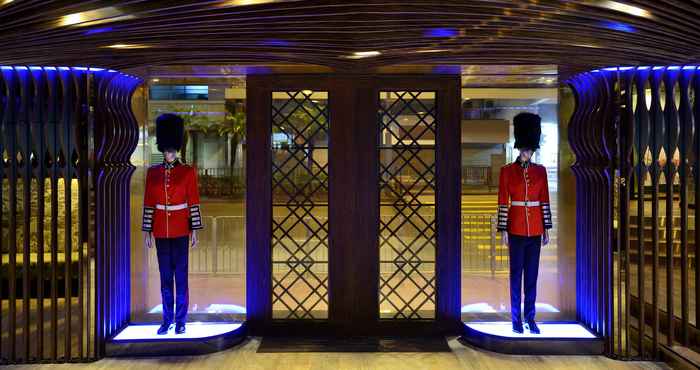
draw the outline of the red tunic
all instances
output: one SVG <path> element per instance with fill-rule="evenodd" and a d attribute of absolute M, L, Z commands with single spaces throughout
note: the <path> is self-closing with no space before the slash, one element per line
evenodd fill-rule
<path fill-rule="evenodd" d="M 545 229 L 552 229 L 552 222 L 546 171 L 544 166 L 533 163 L 521 163 L 518 157 L 516 161 L 502 167 L 499 178 L 498 211 L 498 217 L 497 230 L 506 231 L 515 235 L 530 236 L 542 235 Z"/>
<path fill-rule="evenodd" d="M 197 182 L 197 173 L 195 168 L 181 163 L 177 160 L 170 164 L 166 163 L 150 166 L 147 172 L 144 198 L 142 231 L 152 231 L 155 238 L 175 238 L 189 235 L 192 230 L 202 229 L 203 225 L 201 217 L 199 194 Z"/>

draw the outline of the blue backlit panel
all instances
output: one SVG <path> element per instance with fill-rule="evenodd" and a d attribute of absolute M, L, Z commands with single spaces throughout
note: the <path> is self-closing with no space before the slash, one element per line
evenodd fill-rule
<path fill-rule="evenodd" d="M 207 323 L 195 322 L 186 324 L 186 332 L 182 334 L 174 334 L 174 324 L 166 335 L 158 335 L 157 331 L 160 325 L 129 325 L 114 337 L 113 341 L 145 340 L 161 340 L 184 339 L 196 339 L 213 337 L 225 334 L 240 329 L 242 325 L 241 323 Z"/>
<path fill-rule="evenodd" d="M 543 339 L 547 338 L 588 339 L 594 339 L 597 337 L 579 323 L 537 323 L 542 334 L 531 334 L 526 328 L 523 334 L 517 334 L 512 331 L 512 324 L 509 322 L 466 322 L 463 324 L 470 328 L 485 334 L 509 338 L 534 338 Z"/>

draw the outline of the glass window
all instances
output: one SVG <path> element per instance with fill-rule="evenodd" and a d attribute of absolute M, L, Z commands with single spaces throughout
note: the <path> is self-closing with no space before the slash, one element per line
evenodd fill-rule
<path fill-rule="evenodd" d="M 209 100 L 209 87 L 206 85 L 152 85 L 149 90 L 150 92 L 149 96 L 151 100 Z"/>

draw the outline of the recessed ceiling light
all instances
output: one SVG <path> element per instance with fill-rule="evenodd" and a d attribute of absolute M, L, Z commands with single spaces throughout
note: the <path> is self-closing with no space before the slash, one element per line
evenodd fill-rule
<path fill-rule="evenodd" d="M 125 15 L 122 11 L 115 7 L 106 7 L 98 9 L 82 12 L 70 14 L 60 17 L 57 22 L 58 26 L 70 26 L 74 25 L 81 26 L 88 26 L 134 18 L 134 15 Z"/>
<path fill-rule="evenodd" d="M 378 51 L 364 51 L 362 52 L 355 52 L 351 55 L 347 56 L 347 58 L 354 59 L 359 59 L 377 56 L 382 54 Z"/>
<path fill-rule="evenodd" d="M 216 6 L 221 7 L 240 6 L 255 5 L 271 3 L 277 3 L 291 1 L 289 0 L 228 0 L 215 5 Z"/>
<path fill-rule="evenodd" d="M 598 1 L 592 4 L 593 5 L 609 9 L 640 17 L 649 18 L 653 18 L 651 12 L 645 9 L 636 6 L 630 5 L 616 1 L 605 0 L 603 1 Z"/>
<path fill-rule="evenodd" d="M 119 44 L 115 44 L 104 46 L 103 47 L 103 48 L 124 49 L 136 49 L 147 48 L 151 47 L 149 45 L 139 44 L 129 44 L 117 43 Z"/>
<path fill-rule="evenodd" d="M 0 6 L 3 6 L 13 2 L 15 0 L 0 0 Z"/>
<path fill-rule="evenodd" d="M 417 50 L 414 52 L 419 53 L 435 53 L 445 51 L 441 49 L 424 49 L 422 50 Z"/>
<path fill-rule="evenodd" d="M 157 78 L 153 78 L 151 81 L 155 83 L 159 82 L 160 80 Z"/>
<path fill-rule="evenodd" d="M 602 48 L 601 46 L 593 44 L 571 44 L 571 46 L 581 47 L 590 48 Z"/>

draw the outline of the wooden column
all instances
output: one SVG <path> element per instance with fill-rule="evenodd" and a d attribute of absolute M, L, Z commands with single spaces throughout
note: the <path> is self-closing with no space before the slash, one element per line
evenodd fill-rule
<path fill-rule="evenodd" d="M 246 158 L 246 281 L 246 295 L 247 317 L 252 333 L 260 325 L 271 317 L 271 301 L 270 297 L 271 283 L 271 230 L 270 226 L 271 214 L 271 193 L 270 114 L 271 94 L 266 81 L 262 76 L 249 76 L 247 80 L 247 110 L 246 139 L 247 143 Z"/>
<path fill-rule="evenodd" d="M 330 236 L 330 317 L 334 325 L 342 332 L 357 334 L 374 325 L 378 319 L 378 289 L 379 259 L 377 221 L 379 217 L 378 200 L 378 154 L 376 149 L 378 128 L 376 107 L 378 98 L 374 91 L 371 78 L 364 76 L 358 77 L 344 76 L 333 79 L 329 100 L 331 117 L 329 200 Z"/>

